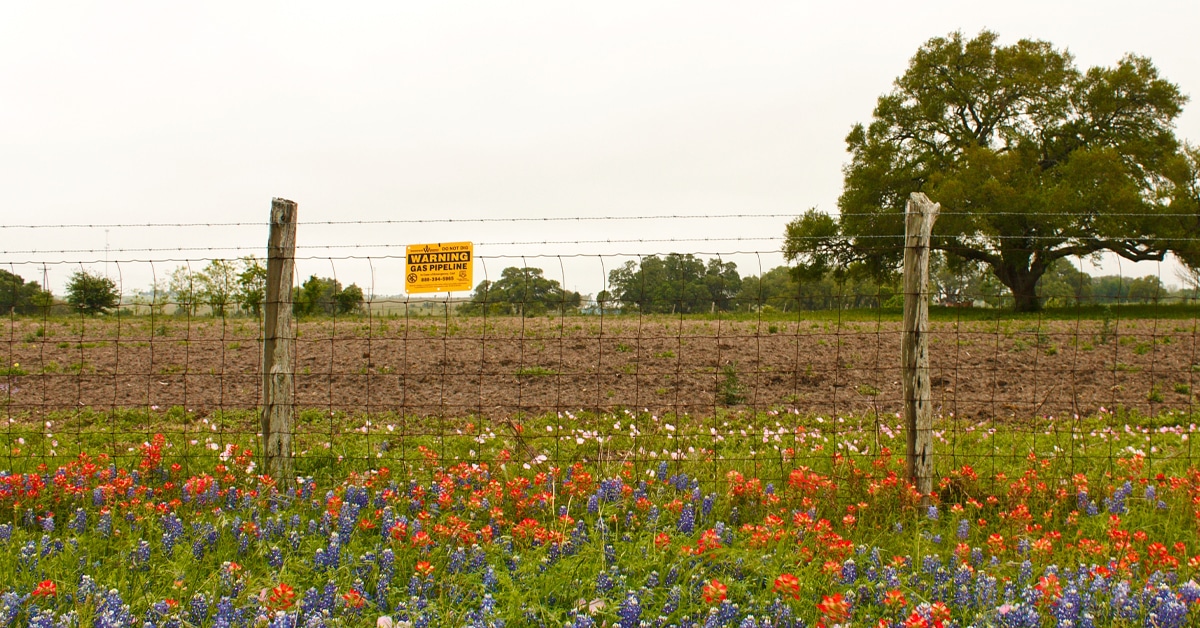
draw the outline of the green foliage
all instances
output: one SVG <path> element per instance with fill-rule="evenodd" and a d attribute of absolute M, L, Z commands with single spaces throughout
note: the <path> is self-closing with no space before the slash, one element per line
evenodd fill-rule
<path fill-rule="evenodd" d="M 197 277 L 199 285 L 199 297 L 210 306 L 213 316 L 220 317 L 225 316 L 227 307 L 234 298 L 239 274 L 237 261 L 216 259 L 211 261 Z"/>
<path fill-rule="evenodd" d="M 1067 306 L 1090 302 L 1094 294 L 1093 278 L 1067 259 L 1060 259 L 1051 264 L 1037 285 L 1037 295 L 1045 305 L 1054 306 Z"/>
<path fill-rule="evenodd" d="M 728 363 L 722 369 L 722 378 L 718 387 L 717 396 L 721 403 L 726 406 L 733 406 L 743 403 L 745 399 L 744 394 L 744 387 L 739 380 L 736 363 Z"/>
<path fill-rule="evenodd" d="M 654 255 L 642 258 L 639 263 L 631 260 L 609 273 L 609 298 L 620 303 L 623 309 L 645 313 L 702 313 L 714 310 L 729 311 L 736 306 L 735 298 L 741 288 L 742 281 L 733 262 L 722 262 L 718 259 L 710 259 L 707 264 L 690 254 L 671 253 L 662 258 Z"/>
<path fill-rule="evenodd" d="M 352 313 L 360 309 L 364 300 L 362 290 L 355 283 L 345 288 L 335 279 L 312 275 L 298 288 L 293 291 L 293 311 L 297 316 L 314 315 L 332 315 Z"/>
<path fill-rule="evenodd" d="M 200 303 L 200 287 L 197 273 L 192 272 L 189 265 L 182 265 L 173 270 L 168 281 L 168 291 L 178 314 L 194 316 Z"/>
<path fill-rule="evenodd" d="M 749 276 L 743 279 L 736 300 L 740 309 L 764 312 L 787 312 L 879 307 L 896 293 L 897 287 L 893 284 L 876 282 L 873 278 L 862 273 L 850 273 L 831 270 L 820 276 L 813 276 L 811 269 L 799 269 L 780 266 L 768 271 L 761 276 Z"/>
<path fill-rule="evenodd" d="M 158 294 L 168 295 L 175 305 L 177 314 L 192 316 L 198 315 L 201 305 L 207 305 L 212 316 L 221 317 L 228 315 L 231 305 L 257 316 L 261 314 L 262 306 L 265 297 L 266 269 L 261 260 L 251 255 L 237 260 L 211 259 L 202 271 L 192 271 L 190 265 L 178 266 L 171 274 L 165 286 L 154 285 L 155 307 L 162 307 L 158 303 Z"/>
<path fill-rule="evenodd" d="M 923 191 L 944 208 L 934 227 L 933 248 L 959 259 L 982 265 L 1011 292 L 1017 311 L 1032 311 L 1041 307 L 1035 288 L 1040 278 L 1061 258 L 1094 256 L 1108 250 L 1130 260 L 1162 260 L 1169 250 L 1200 263 L 1200 250 L 1192 252 L 1186 220 L 1166 217 L 1196 209 L 1196 151 L 1181 148 L 1171 128 L 1186 99 L 1175 85 L 1161 78 L 1149 59 L 1130 55 L 1111 66 L 1078 71 L 1070 54 L 1041 41 L 1022 40 L 1011 46 L 997 46 L 997 34 L 985 31 L 969 42 L 959 33 L 929 40 L 914 56 L 892 92 L 879 97 L 870 125 L 855 125 L 846 139 L 852 158 L 846 169 L 838 219 L 810 211 L 787 226 L 785 256 L 811 273 L 858 264 L 878 277 L 894 273 L 902 256 L 905 204 L 911 192 Z"/>
<path fill-rule="evenodd" d="M 267 278 L 267 271 L 263 262 L 254 256 L 248 256 L 241 259 L 242 269 L 237 276 L 237 296 L 240 306 L 257 317 L 261 315 L 263 303 L 265 299 L 265 289 Z"/>
<path fill-rule="evenodd" d="M 45 312 L 47 308 L 53 305 L 53 298 L 49 291 L 44 290 L 37 282 L 27 282 L 19 276 L 6 270 L 0 269 L 0 313 L 33 314 Z"/>
<path fill-rule="evenodd" d="M 115 283 L 109 278 L 86 271 L 82 270 L 74 272 L 67 285 L 67 300 L 70 305 L 84 314 L 93 315 L 102 313 L 116 306 L 119 302 L 119 295 Z"/>
<path fill-rule="evenodd" d="M 470 301 L 459 308 L 460 312 L 470 315 L 481 314 L 514 314 L 522 316 L 537 316 L 552 312 L 562 314 L 579 308 L 582 299 L 579 293 L 563 289 L 558 282 L 544 277 L 542 269 L 527 267 L 508 267 L 503 270 L 500 279 L 494 282 L 486 280 L 479 283 L 472 294 Z"/>

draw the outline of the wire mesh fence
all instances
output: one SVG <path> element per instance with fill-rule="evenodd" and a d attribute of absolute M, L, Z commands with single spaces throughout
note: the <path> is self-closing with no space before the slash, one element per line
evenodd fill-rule
<path fill-rule="evenodd" d="M 654 469 L 664 460 L 719 460 L 781 484 L 795 468 L 828 466 L 831 454 L 867 459 L 902 448 L 899 289 L 887 279 L 840 275 L 801 277 L 787 267 L 771 225 L 714 238 L 527 239 L 476 243 L 475 292 L 430 296 L 402 294 L 404 244 L 327 244 L 305 250 L 304 241 L 324 227 L 373 229 L 372 223 L 302 223 L 293 296 L 298 317 L 294 363 L 298 470 L 305 474 L 331 473 L 348 460 L 365 467 L 420 464 L 426 457 L 565 467 L 582 460 Z M 261 250 L 249 245 L 207 245 L 204 235 L 218 228 L 247 232 L 246 240 L 265 239 L 264 224 L 100 226 L 107 229 L 183 228 L 182 249 L 158 243 L 104 250 L 67 247 L 4 251 L 10 289 L 0 382 L 9 468 L 56 460 L 83 446 L 130 458 L 158 432 L 178 439 L 177 459 L 256 445 L 262 395 Z M 1198 365 L 1195 296 L 1186 288 L 1170 288 L 1159 265 L 1150 276 L 1104 275 L 1078 258 L 1057 266 L 1042 282 L 1043 311 L 1015 315 L 1005 290 L 983 272 L 935 263 L 930 348 L 937 478 L 942 488 L 961 465 L 1002 467 L 1033 452 L 1057 457 L 1056 474 L 1110 467 L 1129 455 L 1144 457 L 1148 475 L 1164 464 L 1191 463 Z M 78 273 L 111 279 L 119 300 L 97 316 L 65 302 L 67 280 Z M 661 216 L 667 223 L 715 221 L 713 217 Z M 54 297 L 34 298 L 46 285 L 54 286 Z M 1079 446 L 1085 435 L 1107 444 Z"/>

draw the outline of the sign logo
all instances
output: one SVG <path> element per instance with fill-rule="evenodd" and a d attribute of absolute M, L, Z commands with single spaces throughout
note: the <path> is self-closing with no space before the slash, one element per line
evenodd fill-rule
<path fill-rule="evenodd" d="M 406 277 L 405 292 L 410 293 L 468 291 L 472 289 L 473 267 L 473 246 L 471 242 L 446 243 L 407 245 L 406 250 Z"/>

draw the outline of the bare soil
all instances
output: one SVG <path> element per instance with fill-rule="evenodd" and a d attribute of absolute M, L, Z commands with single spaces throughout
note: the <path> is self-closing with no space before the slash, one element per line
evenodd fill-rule
<path fill-rule="evenodd" d="M 510 417 L 524 413 L 628 408 L 663 413 L 715 414 L 724 408 L 794 408 L 805 414 L 830 415 L 893 413 L 900 411 L 899 322 L 681 320 L 669 317 L 606 317 L 539 319 L 350 318 L 300 322 L 295 366 L 297 402 L 301 407 L 351 413 L 393 412 L 415 417 Z M 1122 407 L 1152 416 L 1167 410 L 1194 410 L 1197 374 L 1197 325 L 1190 320 L 935 322 L 930 341 L 935 412 L 973 420 L 1088 415 L 1102 408 Z M 199 412 L 256 408 L 261 395 L 261 331 L 256 321 L 135 317 L 122 319 L 10 320 L 1 346 L 0 409 L 11 417 L 84 407 L 96 409 L 184 407 Z"/>

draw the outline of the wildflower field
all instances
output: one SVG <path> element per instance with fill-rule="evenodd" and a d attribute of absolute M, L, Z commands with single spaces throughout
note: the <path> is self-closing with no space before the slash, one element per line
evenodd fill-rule
<path fill-rule="evenodd" d="M 1191 415 L 1133 418 L 1106 412 L 1084 419 L 972 424 L 941 417 L 936 428 L 938 489 L 926 506 L 904 478 L 904 434 L 894 416 L 817 417 L 786 410 L 698 418 L 625 411 L 600 415 L 566 412 L 492 424 L 469 418 L 414 422 L 403 417 L 299 416 L 295 480 L 285 482 L 262 474 L 255 452 L 253 412 L 199 416 L 176 409 L 9 417 L 0 439 L 0 626 L 734 626 L 738 627 L 861 626 L 1183 626 L 1200 624 L 1200 471 L 1191 445 L 1198 432 Z"/>

